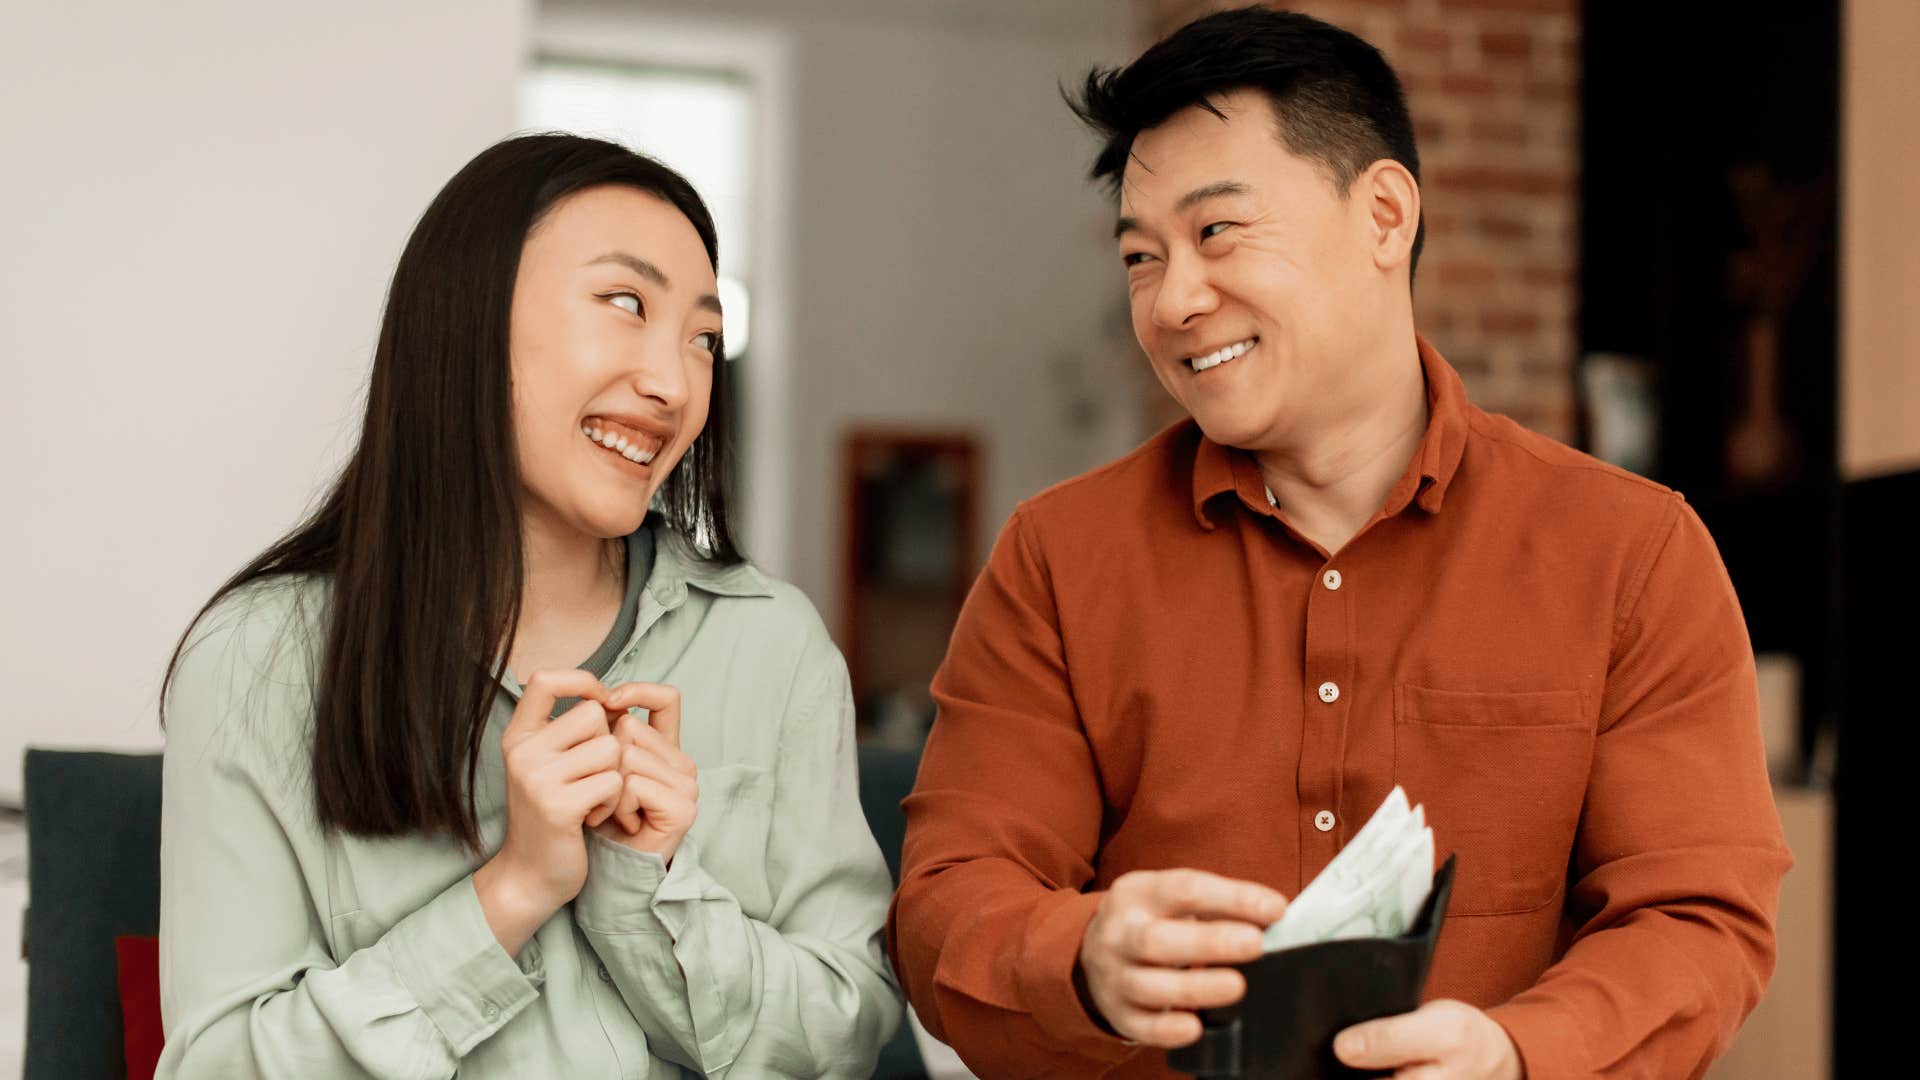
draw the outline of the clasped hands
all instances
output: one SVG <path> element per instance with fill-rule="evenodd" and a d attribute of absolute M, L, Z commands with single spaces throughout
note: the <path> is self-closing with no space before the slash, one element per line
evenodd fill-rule
<path fill-rule="evenodd" d="M 585 883 L 587 864 L 585 829 L 670 863 L 696 816 L 698 801 L 697 771 L 691 758 L 679 748 L 680 700 L 676 688 L 652 683 L 625 683 L 610 689 L 585 670 L 537 671 L 527 681 L 501 742 L 507 782 L 507 835 L 482 880 L 490 895 L 496 882 L 508 886 L 508 906 L 538 916 L 573 898 Z M 582 699 L 558 717 L 550 716 L 558 700 L 569 697 Z M 645 722 L 628 711 L 635 707 L 649 712 Z"/>
<path fill-rule="evenodd" d="M 1252 961 L 1262 954 L 1262 929 L 1281 916 L 1288 901 L 1272 888 L 1196 870 L 1135 871 L 1118 877 L 1102 898 L 1082 940 L 1078 968 L 1092 1010 L 1117 1034 L 1136 1043 L 1168 1048 L 1192 1044 L 1203 1032 L 1197 1010 L 1233 1004 L 1246 994 L 1245 976 L 1231 965 Z M 1355 1025 L 1340 1033 L 1333 1046 L 1337 1057 L 1351 1067 L 1392 1071 L 1396 1080 L 1517 1080 L 1524 1074 L 1518 1053 L 1505 1029 L 1481 1010 L 1459 1001 L 1435 1000 L 1410 1013 Z"/>

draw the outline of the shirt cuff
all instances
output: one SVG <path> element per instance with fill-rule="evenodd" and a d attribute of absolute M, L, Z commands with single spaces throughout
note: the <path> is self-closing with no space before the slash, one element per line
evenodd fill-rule
<path fill-rule="evenodd" d="M 1583 1035 L 1570 1021 L 1566 1009 L 1554 1002 L 1516 1000 L 1486 1010 L 1488 1016 L 1501 1025 L 1512 1041 L 1521 1060 L 1523 1076 L 1533 1078 L 1586 1076 L 1592 1073 L 1584 1066 L 1587 1059 Z"/>
<path fill-rule="evenodd" d="M 638 851 L 590 830 L 587 835 L 588 872 L 585 885 L 574 901 L 574 915 L 583 929 L 606 934 L 670 932 L 653 910 L 653 903 L 671 871 L 659 854 Z M 678 869 L 686 853 L 684 840 L 673 867 Z"/>
<path fill-rule="evenodd" d="M 382 939 L 396 974 L 453 1049 L 455 1057 L 464 1057 L 474 1047 L 499 1030 L 538 996 L 538 983 L 545 978 L 538 948 L 531 941 L 517 963 L 493 934 L 468 875 L 392 927 Z"/>
<path fill-rule="evenodd" d="M 1051 1040 L 1082 1055 L 1115 1063 L 1137 1052 L 1139 1046 L 1119 1037 L 1095 1019 L 1077 988 L 1074 976 L 1084 935 L 1105 893 L 1060 893 L 1034 913 L 1023 944 L 1017 978 L 1023 1000 L 1036 1024 Z"/>

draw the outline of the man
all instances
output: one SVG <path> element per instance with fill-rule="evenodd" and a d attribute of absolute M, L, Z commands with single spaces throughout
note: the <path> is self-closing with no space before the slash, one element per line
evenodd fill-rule
<path fill-rule="evenodd" d="M 1117 241 L 1137 336 L 1160 383 L 1192 416 L 1120 460 L 1021 504 L 969 598 L 933 688 L 940 709 L 914 793 L 889 942 L 918 1015 L 981 1075 L 1166 1075 L 1164 1052 L 1201 1034 L 1196 1010 L 1237 1001 L 1245 982 L 1230 965 L 1259 955 L 1259 932 L 1333 857 L 1396 783 L 1426 807 L 1440 853 L 1460 857 L 1452 903 L 1421 1009 L 1348 1029 L 1334 1047 L 1347 1064 L 1406 1077 L 1697 1076 L 1727 1044 L 1770 976 L 1777 886 L 1789 863 L 1764 770 L 1751 654 L 1737 602 L 1709 535 L 1679 496 L 1472 407 L 1454 370 L 1414 331 L 1410 287 L 1421 238 L 1417 156 L 1399 83 L 1378 52 L 1354 36 L 1300 15 L 1248 8 L 1194 21 L 1123 70 L 1093 73 L 1075 110 L 1106 139 L 1094 173 L 1118 185 Z"/>

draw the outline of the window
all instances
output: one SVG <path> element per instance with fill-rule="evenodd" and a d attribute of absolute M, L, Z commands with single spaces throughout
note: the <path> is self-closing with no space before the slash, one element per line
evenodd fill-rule
<path fill-rule="evenodd" d="M 534 63 L 520 86 L 519 123 L 528 130 L 559 130 L 611 139 L 658 159 L 687 177 L 709 205 L 720 239 L 719 291 L 725 311 L 724 330 L 729 358 L 744 356 L 751 344 L 751 287 L 756 254 L 753 141 L 755 119 L 752 89 L 745 79 L 726 72 L 626 66 L 544 57 Z"/>

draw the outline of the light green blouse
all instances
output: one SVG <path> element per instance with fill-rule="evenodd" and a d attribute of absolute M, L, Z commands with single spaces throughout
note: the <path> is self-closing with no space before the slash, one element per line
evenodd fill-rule
<path fill-rule="evenodd" d="M 903 1010 L 881 943 L 890 878 L 858 804 L 852 706 L 845 665 L 806 598 L 747 565 L 721 567 L 696 559 L 683 541 L 661 528 L 635 627 L 605 681 L 654 680 L 679 687 L 683 704 L 682 745 L 699 766 L 699 815 L 671 865 L 590 834 L 587 885 L 512 959 L 490 933 L 470 882 L 481 860 L 447 838 L 363 839 L 320 830 L 313 814 L 311 778 L 312 674 L 327 589 L 322 578 L 260 582 L 226 599 L 197 627 L 172 685 L 164 775 L 161 871 L 161 983 L 166 1042 L 158 1077 L 274 1077 L 672 1077 L 691 1072 L 744 1077 L 866 1076 Z M 489 852 L 505 837 L 504 774 L 498 740 L 520 692 L 508 674 L 488 725 L 475 795 Z"/>

